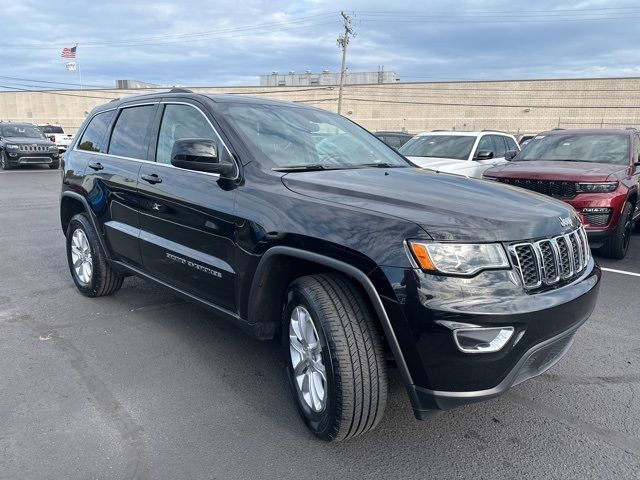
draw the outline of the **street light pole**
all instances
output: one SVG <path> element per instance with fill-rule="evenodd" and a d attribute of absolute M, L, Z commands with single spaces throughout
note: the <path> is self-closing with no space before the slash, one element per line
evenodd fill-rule
<path fill-rule="evenodd" d="M 344 80 L 346 65 L 346 60 L 347 48 L 349 41 L 349 34 L 353 35 L 353 31 L 351 27 L 351 18 L 343 10 L 341 13 L 344 23 L 344 33 L 337 40 L 337 44 L 342 50 L 342 61 L 341 65 L 339 89 L 337 114 L 341 114 L 342 100 Z"/>

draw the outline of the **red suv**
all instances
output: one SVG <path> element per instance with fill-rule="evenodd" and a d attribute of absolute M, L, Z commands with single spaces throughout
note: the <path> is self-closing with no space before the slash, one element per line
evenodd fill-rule
<path fill-rule="evenodd" d="M 640 135 L 636 129 L 584 129 L 568 130 L 558 129 L 539 134 L 526 145 L 520 154 L 509 152 L 506 158 L 512 158 L 511 162 L 484 171 L 484 178 L 528 189 L 560 199 L 570 204 L 576 209 L 585 228 L 592 248 L 599 248 L 603 256 L 620 259 L 626 255 L 634 223 L 640 216 L 640 209 L 637 202 L 640 176 Z"/>

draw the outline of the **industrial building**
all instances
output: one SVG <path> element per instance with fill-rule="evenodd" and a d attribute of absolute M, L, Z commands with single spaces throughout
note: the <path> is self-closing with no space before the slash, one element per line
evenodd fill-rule
<path fill-rule="evenodd" d="M 357 84 L 347 83 L 344 88 L 342 114 L 371 130 L 404 130 L 414 132 L 437 129 L 477 130 L 487 128 L 498 129 L 515 134 L 540 131 L 553 128 L 598 127 L 612 128 L 640 127 L 640 77 L 625 78 L 604 78 L 506 81 L 431 82 L 411 83 L 392 82 Z M 0 92 L 0 120 L 25 121 L 36 123 L 59 123 L 73 134 L 92 107 L 116 98 L 153 91 L 153 88 L 135 89 L 79 90 L 12 92 Z M 333 111 L 337 110 L 338 87 L 333 83 L 313 85 L 292 85 L 285 89 L 280 86 L 220 87 L 201 87 L 191 89 L 198 92 L 253 95 L 302 103 Z"/>
<path fill-rule="evenodd" d="M 340 73 L 333 73 L 327 70 L 317 73 L 308 70 L 303 73 L 297 73 L 294 71 L 290 71 L 286 74 L 275 71 L 267 75 L 260 75 L 259 80 L 261 86 L 281 87 L 282 86 L 303 86 L 326 85 L 339 85 L 340 81 Z M 351 72 L 347 70 L 344 76 L 344 84 L 386 84 L 399 82 L 400 78 L 394 72 L 381 70 L 374 72 Z"/>

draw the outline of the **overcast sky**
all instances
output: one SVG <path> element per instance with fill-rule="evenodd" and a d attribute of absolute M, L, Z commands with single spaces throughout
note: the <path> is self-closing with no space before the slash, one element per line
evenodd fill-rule
<path fill-rule="evenodd" d="M 287 1 L 275 0 L 164 1 L 160 0 L 106 1 L 75 1 L 0 0 L 2 25 L 0 85 L 17 89 L 48 85 L 34 81 L 79 83 L 78 73 L 66 71 L 59 52 L 78 43 L 78 60 L 84 85 L 113 87 L 116 79 L 135 79 L 154 83 L 199 86 L 258 84 L 258 74 L 274 72 L 340 70 L 340 53 L 335 40 L 342 30 L 341 9 L 352 15 L 356 36 L 349 45 L 348 66 L 351 71 L 375 71 L 381 66 L 398 74 L 403 81 L 640 76 L 640 3 L 636 1 L 583 1 L 562 3 L 556 0 L 466 1 L 423 1 L 405 0 L 401 2 L 366 0 L 335 2 L 312 0 Z"/>

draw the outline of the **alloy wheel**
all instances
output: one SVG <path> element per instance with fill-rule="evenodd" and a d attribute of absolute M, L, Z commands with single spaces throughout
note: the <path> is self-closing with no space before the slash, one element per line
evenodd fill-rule
<path fill-rule="evenodd" d="M 91 282 L 93 271 L 93 259 L 89 243 L 85 233 L 82 229 L 78 228 L 73 232 L 71 242 L 71 257 L 75 274 L 78 279 L 82 284 L 87 285 Z"/>
<path fill-rule="evenodd" d="M 327 387 L 326 372 L 322 357 L 322 349 L 317 331 L 308 310 L 302 306 L 296 306 L 291 313 L 289 328 L 289 336 L 290 354 L 296 386 L 300 395 L 308 407 L 315 412 L 320 412 L 326 407 L 327 393 Z"/>

